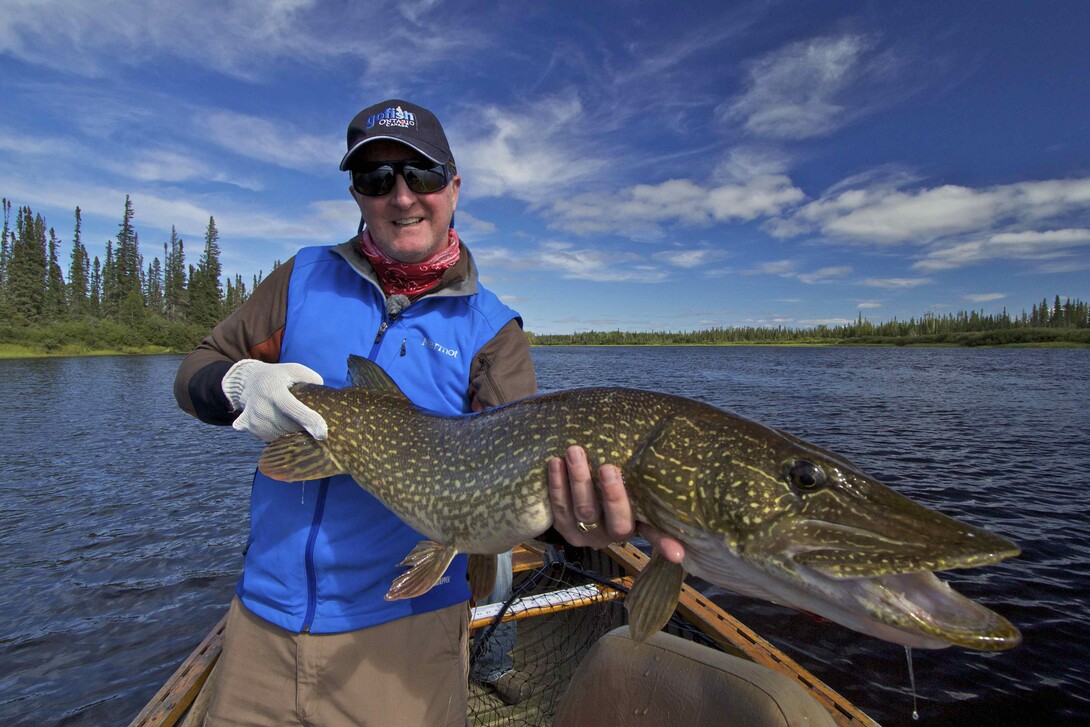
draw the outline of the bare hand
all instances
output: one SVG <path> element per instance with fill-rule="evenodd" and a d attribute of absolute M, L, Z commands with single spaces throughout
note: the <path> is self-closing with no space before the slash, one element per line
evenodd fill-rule
<path fill-rule="evenodd" d="M 598 485 L 596 489 L 585 452 L 581 447 L 573 446 L 568 448 L 563 459 L 557 457 L 550 460 L 548 474 L 549 490 L 554 516 L 554 527 L 571 545 L 601 549 L 610 544 L 627 540 L 637 532 L 645 538 L 671 562 L 680 563 L 684 557 L 684 547 L 679 541 L 648 524 L 636 521 L 631 503 L 626 492 L 620 470 L 612 465 L 603 465 L 598 472 Z"/>

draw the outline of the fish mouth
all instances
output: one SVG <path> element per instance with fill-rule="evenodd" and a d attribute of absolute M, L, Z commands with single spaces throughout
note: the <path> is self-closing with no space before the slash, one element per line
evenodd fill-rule
<path fill-rule="evenodd" d="M 828 595 L 832 614 L 822 614 L 860 630 L 903 645 L 924 648 L 940 648 L 951 645 L 986 651 L 1011 649 L 1021 642 L 1020 632 L 1002 616 L 958 593 L 932 572 L 989 565 L 1020 554 L 1019 548 L 1006 538 L 961 523 L 943 533 L 917 532 L 912 539 L 899 539 L 886 532 L 847 527 L 826 522 L 801 521 L 791 528 L 795 537 L 806 534 L 780 553 L 791 563 L 785 567 L 796 572 L 811 590 Z"/>
<path fill-rule="evenodd" d="M 983 651 L 998 651 L 1013 648 L 1021 642 L 1021 634 L 1007 619 L 962 595 L 929 571 L 842 580 L 825 579 L 825 586 L 835 589 L 837 604 L 850 603 L 853 614 L 847 618 L 861 623 L 856 628 L 892 642 L 918 648 L 942 648 L 953 645 Z"/>

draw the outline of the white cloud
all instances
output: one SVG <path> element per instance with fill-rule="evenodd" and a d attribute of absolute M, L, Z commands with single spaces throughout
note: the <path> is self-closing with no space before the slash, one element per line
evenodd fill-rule
<path fill-rule="evenodd" d="M 964 299 L 973 302 L 978 303 L 987 302 L 1004 299 L 1008 295 L 1001 293 L 985 293 L 981 294 L 968 294 L 963 296 Z"/>
<path fill-rule="evenodd" d="M 199 152 L 178 147 L 171 148 L 152 146 L 142 147 L 135 144 L 126 144 L 119 147 L 108 147 L 96 138 L 77 139 L 58 136 L 48 138 L 0 130 L 0 150 L 25 161 L 17 166 L 20 170 L 55 169 L 57 159 L 64 159 L 84 173 L 92 172 L 91 176 L 103 171 L 116 175 L 120 179 L 127 179 L 142 182 L 159 182 L 174 183 L 198 180 L 224 183 L 250 190 L 260 190 L 263 185 L 255 179 L 230 176 L 222 167 L 203 158 Z"/>
<path fill-rule="evenodd" d="M 798 279 L 805 283 L 809 283 L 826 282 L 835 279 L 843 278 L 852 272 L 853 269 L 849 266 L 829 266 L 807 273 L 798 275 Z"/>
<path fill-rule="evenodd" d="M 200 114 L 194 123 L 207 129 L 207 138 L 233 153 L 289 168 L 307 171 L 328 169 L 339 161 L 344 151 L 343 139 L 339 136 L 317 136 L 296 131 L 282 121 L 273 122 L 265 118 L 220 110 Z"/>
<path fill-rule="evenodd" d="M 784 209 L 802 200 L 805 195 L 785 176 L 764 176 L 751 179 L 743 183 L 704 187 L 686 179 L 675 179 L 655 184 L 639 184 L 617 191 L 589 193 L 558 201 L 553 205 L 551 226 L 578 234 L 617 233 L 645 239 L 657 237 L 659 224 L 676 222 L 684 225 L 699 226 L 756 219 L 781 213 Z"/>
<path fill-rule="evenodd" d="M 941 187 L 911 192 L 857 189 L 845 191 L 833 197 L 817 200 L 799 211 L 798 219 L 816 223 L 824 234 L 877 244 L 899 244 L 907 242 L 925 242 L 940 236 L 987 227 L 995 221 L 1001 209 L 997 196 L 963 187 L 947 185 Z"/>
<path fill-rule="evenodd" d="M 869 76 L 884 75 L 886 61 L 871 52 L 876 41 L 863 35 L 850 34 L 837 37 L 824 37 L 791 44 L 750 63 L 746 92 L 716 109 L 720 118 L 740 123 L 746 131 L 759 137 L 778 139 L 803 139 L 826 134 L 836 129 L 860 111 L 849 106 L 848 92 L 853 91 Z"/>
<path fill-rule="evenodd" d="M 746 272 L 751 275 L 756 274 L 763 274 L 774 275 L 797 280 L 804 283 L 811 284 L 834 281 L 845 277 L 851 273 L 853 269 L 849 266 L 828 266 L 809 272 L 799 272 L 797 263 L 791 260 L 780 260 L 764 263 Z"/>
<path fill-rule="evenodd" d="M 903 290 L 915 288 L 924 285 L 932 284 L 933 280 L 929 278 L 872 278 L 864 278 L 860 283 L 868 287 Z"/>
<path fill-rule="evenodd" d="M 752 274 L 768 274 L 786 276 L 792 276 L 796 274 L 796 266 L 794 262 L 790 260 L 782 260 L 778 261 L 767 262 L 759 265 L 749 272 Z"/>
<path fill-rule="evenodd" d="M 1090 178 L 1032 181 L 978 188 L 950 185 L 905 190 L 896 186 L 913 181 L 902 174 L 898 179 L 877 179 L 864 175 L 838 184 L 823 196 L 765 224 L 765 229 L 781 239 L 819 232 L 829 241 L 887 248 L 906 245 L 923 248 L 922 255 L 913 268 L 928 272 L 954 269 L 990 260 L 1007 259 L 1034 260 L 1043 266 L 1059 259 L 1086 266 L 1075 258 L 1078 251 L 1090 245 L 1090 230 L 1080 227 L 1059 227 L 1055 223 L 1083 222 L 1090 213 Z"/>
<path fill-rule="evenodd" d="M 926 271 L 937 271 L 955 269 L 982 262 L 999 259 L 1013 259 L 1035 261 L 1054 261 L 1061 258 L 1068 258 L 1079 248 L 1090 247 L 1090 229 L 1062 229 L 1056 230 L 1000 233 L 981 238 L 934 248 L 912 267 Z M 1059 272 L 1071 267 L 1061 265 L 1052 269 Z"/>
<path fill-rule="evenodd" d="M 237 76 L 250 77 L 262 65 L 257 61 L 296 51 L 320 49 L 299 28 L 303 15 L 315 5 L 315 0 L 241 0 L 217 6 L 214 13 L 200 3 L 171 0 L 106 0 L 73 3 L 61 0 L 18 0 L 5 4 L 5 22 L 0 27 L 0 50 L 32 63 L 90 76 L 102 75 L 107 67 L 116 63 L 135 65 L 164 52 Z"/>
<path fill-rule="evenodd" d="M 879 245 L 920 244 L 947 237 L 991 230 L 998 226 L 1028 225 L 1057 216 L 1090 211 L 1090 178 L 1025 182 L 977 189 L 953 185 L 907 191 L 887 187 L 847 189 L 807 204 L 791 217 L 793 221 L 817 229 L 831 237 Z"/>
<path fill-rule="evenodd" d="M 365 64 L 368 82 L 391 84 L 431 68 L 481 41 L 480 32 L 453 8 L 448 10 L 435 0 L 406 1 L 370 0 L 365 3 L 327 3 L 316 0 L 234 0 L 212 4 L 191 0 L 7 0 L 0 25 L 0 50 L 25 62 L 87 76 L 107 76 L 117 66 L 137 66 L 149 60 L 178 59 L 234 77 L 246 79 L 275 78 L 275 65 L 305 59 L 308 64 L 327 64 L 344 57 L 356 57 Z"/>
<path fill-rule="evenodd" d="M 670 266 L 691 269 L 707 265 L 720 259 L 725 255 L 722 251 L 703 248 L 705 249 L 671 250 L 659 252 L 652 255 L 653 259 Z"/>
<path fill-rule="evenodd" d="M 579 144 L 584 111 L 577 94 L 567 93 L 544 99 L 521 111 L 506 110 L 496 107 L 476 108 L 457 117 L 451 127 L 451 143 L 464 179 L 463 192 L 472 196 L 511 196 L 534 204 L 554 197 L 557 191 L 591 178 L 605 167 L 605 161 L 595 157 Z"/>
<path fill-rule="evenodd" d="M 614 253 L 606 250 L 576 246 L 567 242 L 558 241 L 543 243 L 533 248 L 514 250 L 483 245 L 474 245 L 473 255 L 481 266 L 493 270 L 505 270 L 523 272 L 540 271 L 566 279 L 599 282 L 626 282 L 659 283 L 670 279 L 670 272 L 661 265 L 633 252 Z"/>
<path fill-rule="evenodd" d="M 492 222 L 478 218 L 466 211 L 459 209 L 455 215 L 455 225 L 464 238 L 467 234 L 472 237 L 492 235 L 497 229 L 496 224 Z"/>

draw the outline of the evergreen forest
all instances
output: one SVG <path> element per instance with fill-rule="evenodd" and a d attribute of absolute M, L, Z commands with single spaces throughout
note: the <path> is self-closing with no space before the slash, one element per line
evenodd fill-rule
<path fill-rule="evenodd" d="M 253 277 L 249 288 L 240 276 L 223 279 L 215 218 L 210 217 L 196 264 L 187 263 L 184 243 L 175 230 L 162 245 L 162 254 L 146 262 L 141 250 L 131 199 L 127 196 L 115 239 L 107 240 L 105 259 L 90 258 L 82 238 L 80 207 L 75 208 L 72 237 L 65 253 L 56 231 L 28 207 L 19 207 L 13 214 L 11 201 L 3 199 L 3 230 L 0 242 L 0 352 L 4 347 L 25 353 L 81 354 L 98 351 L 141 352 L 190 351 L 219 320 L 243 303 L 261 279 L 261 272 Z"/>
<path fill-rule="evenodd" d="M 241 305 L 262 279 L 261 271 L 253 276 L 248 287 L 240 275 L 223 277 L 215 218 L 210 217 L 196 263 L 187 263 L 184 243 L 173 228 L 169 239 L 162 242 L 162 254 L 146 262 L 140 248 L 131 199 L 127 196 L 115 239 L 106 241 L 105 259 L 90 258 L 82 239 L 80 208 L 75 209 L 71 241 L 66 246 L 43 218 L 24 205 L 13 212 L 12 202 L 3 198 L 3 231 L 0 240 L 0 355 L 83 354 L 98 352 L 189 352 L 217 322 Z M 556 335 L 526 334 L 532 345 L 725 345 L 729 344 L 986 345 L 1063 345 L 1090 346 L 1090 307 L 1085 301 L 1047 297 L 1018 314 L 966 311 L 872 324 L 860 314 L 854 322 L 843 325 L 807 327 L 719 327 L 689 332 L 649 332 L 595 331 Z"/>

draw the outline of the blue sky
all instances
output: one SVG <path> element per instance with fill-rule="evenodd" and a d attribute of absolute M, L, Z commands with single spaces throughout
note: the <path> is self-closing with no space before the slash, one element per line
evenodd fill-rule
<path fill-rule="evenodd" d="M 1090 298 L 1090 8 L 1083 0 L 1039 2 L 634 2 L 489 3 L 435 0 L 331 2 L 316 0 L 0 0 L 0 195 L 42 214 L 66 244 L 72 236 L 74 207 L 82 207 L 84 241 L 94 257 L 117 232 L 127 193 L 133 200 L 142 253 L 148 263 L 176 225 L 195 264 L 210 215 L 220 231 L 224 273 L 250 277 L 305 245 L 337 243 L 353 235 L 359 217 L 339 165 L 347 122 L 362 107 L 395 96 L 429 107 L 443 120 L 464 181 L 456 222 L 491 288 L 523 314 L 528 329 L 543 334 L 595 329 L 690 330 L 716 326 L 837 324 L 862 314 L 874 322 L 968 309 L 1020 311 L 1047 296 Z"/>

